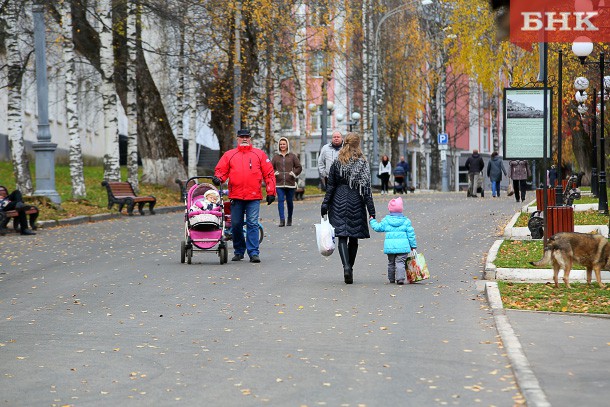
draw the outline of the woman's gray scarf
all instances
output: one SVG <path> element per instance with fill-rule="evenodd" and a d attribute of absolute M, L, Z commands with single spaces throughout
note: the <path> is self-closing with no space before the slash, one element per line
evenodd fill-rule
<path fill-rule="evenodd" d="M 339 161 L 340 169 L 340 175 L 344 178 L 348 180 L 348 184 L 350 188 L 358 190 L 360 195 L 365 196 L 370 194 L 371 190 L 371 178 L 368 163 L 363 159 L 357 159 L 351 158 L 348 162 L 344 164 Z"/>

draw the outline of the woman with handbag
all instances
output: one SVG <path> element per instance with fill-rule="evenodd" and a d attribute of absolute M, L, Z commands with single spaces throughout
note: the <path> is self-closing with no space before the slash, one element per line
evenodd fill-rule
<path fill-rule="evenodd" d="M 509 163 L 510 173 L 510 177 L 513 181 L 514 195 L 517 203 L 518 201 L 524 202 L 526 194 L 526 182 L 527 178 L 531 176 L 531 171 L 527 160 L 510 160 Z"/>
<path fill-rule="evenodd" d="M 370 172 L 369 167 L 360 147 L 360 137 L 355 133 L 347 133 L 344 142 L 337 159 L 332 165 L 329 171 L 326 193 L 321 208 L 322 217 L 328 214 L 330 222 L 335 231 L 335 235 L 338 239 L 337 247 L 342 261 L 345 284 L 353 284 L 353 267 L 358 249 L 358 239 L 370 237 L 367 219 L 367 210 L 370 218 L 375 218 L 375 208 L 372 196 Z"/>

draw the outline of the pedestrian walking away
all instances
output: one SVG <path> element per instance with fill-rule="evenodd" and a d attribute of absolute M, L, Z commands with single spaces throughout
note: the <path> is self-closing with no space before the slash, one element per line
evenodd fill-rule
<path fill-rule="evenodd" d="M 466 160 L 465 166 L 468 171 L 468 183 L 469 181 L 467 197 L 478 197 L 477 192 L 478 185 L 480 184 L 480 178 L 485 165 L 483 158 L 479 155 L 479 151 L 475 148 L 472 155 Z"/>
<path fill-rule="evenodd" d="M 327 183 L 328 174 L 332 164 L 337 158 L 343 143 L 343 138 L 340 131 L 334 131 L 332 134 L 331 142 L 322 146 L 318 159 L 318 168 L 322 190 L 325 191 Z"/>
<path fill-rule="evenodd" d="M 289 141 L 286 137 L 281 137 L 278 142 L 278 152 L 273 156 L 272 163 L 276 180 L 276 189 L 278 201 L 279 223 L 279 227 L 292 226 L 293 208 L 293 201 L 297 185 L 297 179 L 303 170 L 298 156 L 290 152 Z M 285 218 L 284 201 L 286 202 L 287 218 Z"/>
<path fill-rule="evenodd" d="M 409 253 L 413 256 L 417 255 L 416 249 L 417 245 L 415 232 L 410 219 L 403 215 L 403 202 L 401 197 L 391 199 L 388 205 L 389 215 L 385 216 L 380 223 L 372 217 L 369 221 L 371 227 L 377 232 L 385 232 L 384 251 L 388 258 L 388 266 L 387 275 L 390 283 L 404 284 L 406 279 L 406 260 Z"/>
<path fill-rule="evenodd" d="M 394 179 L 394 183 L 395 193 L 401 190 L 406 193 L 408 190 L 408 175 L 410 171 L 409 165 L 406 161 L 404 156 L 401 156 L 399 161 L 393 171 Z"/>
<path fill-rule="evenodd" d="M 518 201 L 524 202 L 526 194 L 526 180 L 531 176 L 531 172 L 528 160 L 509 160 L 510 178 L 512 179 L 514 191 L 514 195 L 517 203 Z"/>
<path fill-rule="evenodd" d="M 16 210 L 20 227 L 20 231 L 21 235 L 35 235 L 36 233 L 28 229 L 27 216 L 26 212 L 30 207 L 23 202 L 22 194 L 18 189 L 9 194 L 7 188 L 3 186 L 0 186 L 0 211 L 5 212 Z M 30 223 L 33 229 L 35 227 L 35 223 L 38 213 L 30 215 Z M 5 224 L 0 224 L 0 228 L 4 228 Z M 8 223 L 9 219 L 8 217 L 4 222 Z"/>
<path fill-rule="evenodd" d="M 381 181 L 381 194 L 388 194 L 389 181 L 392 170 L 391 164 L 387 155 L 383 155 L 379 165 L 378 175 Z"/>
<path fill-rule="evenodd" d="M 234 254 L 232 261 L 239 261 L 243 259 L 246 249 L 251 262 L 260 263 L 259 240 L 259 231 L 258 227 L 260 204 L 262 197 L 261 186 L 264 179 L 266 186 L 266 199 L 268 206 L 275 201 L 276 183 L 273 167 L 267 156 L 263 151 L 252 146 L 251 135 L 249 129 L 240 129 L 237 135 L 237 147 L 224 153 L 216 166 L 213 183 L 218 186 L 229 178 L 229 198 L 231 202 L 232 231 Z M 247 230 L 245 239 L 243 231 L 244 216 L 246 220 Z"/>
<path fill-rule="evenodd" d="M 329 220 L 335 231 L 335 235 L 338 239 L 337 247 L 342 261 L 345 284 L 353 284 L 353 269 L 358 249 L 358 239 L 370 237 L 367 219 L 367 210 L 370 217 L 375 218 L 375 208 L 372 196 L 371 186 L 370 169 L 361 149 L 359 135 L 355 133 L 348 133 L 337 160 L 330 167 L 326 192 L 321 208 L 321 213 L 323 217 L 328 214 Z"/>
<path fill-rule="evenodd" d="M 492 190 L 492 197 L 500 197 L 500 186 L 503 174 L 507 176 L 507 172 L 502 161 L 501 157 L 499 157 L 498 152 L 494 151 L 488 164 L 487 171 L 487 176 L 490 178 Z"/>

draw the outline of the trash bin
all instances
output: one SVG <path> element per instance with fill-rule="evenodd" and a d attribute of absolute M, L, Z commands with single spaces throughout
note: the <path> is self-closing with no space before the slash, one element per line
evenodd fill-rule
<path fill-rule="evenodd" d="M 544 188 L 536 188 L 536 200 L 537 210 L 540 211 L 544 210 L 543 204 L 544 204 Z M 556 199 L 555 190 L 551 188 L 547 188 L 547 206 L 556 206 Z"/>
<path fill-rule="evenodd" d="M 574 210 L 572 206 L 549 206 L 546 211 L 547 221 L 546 237 L 548 238 L 557 233 L 562 232 L 574 232 Z"/>

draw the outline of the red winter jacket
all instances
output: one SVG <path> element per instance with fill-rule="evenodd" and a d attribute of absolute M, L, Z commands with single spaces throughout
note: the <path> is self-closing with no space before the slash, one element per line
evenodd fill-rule
<path fill-rule="evenodd" d="M 276 184 L 274 171 L 269 159 L 262 150 L 248 146 L 238 146 L 237 148 L 229 150 L 223 154 L 215 168 L 215 176 L 222 181 L 229 179 L 229 199 L 252 200 L 261 200 L 263 197 L 261 191 L 261 187 L 263 178 L 266 184 L 266 191 L 267 195 L 276 195 Z"/>

